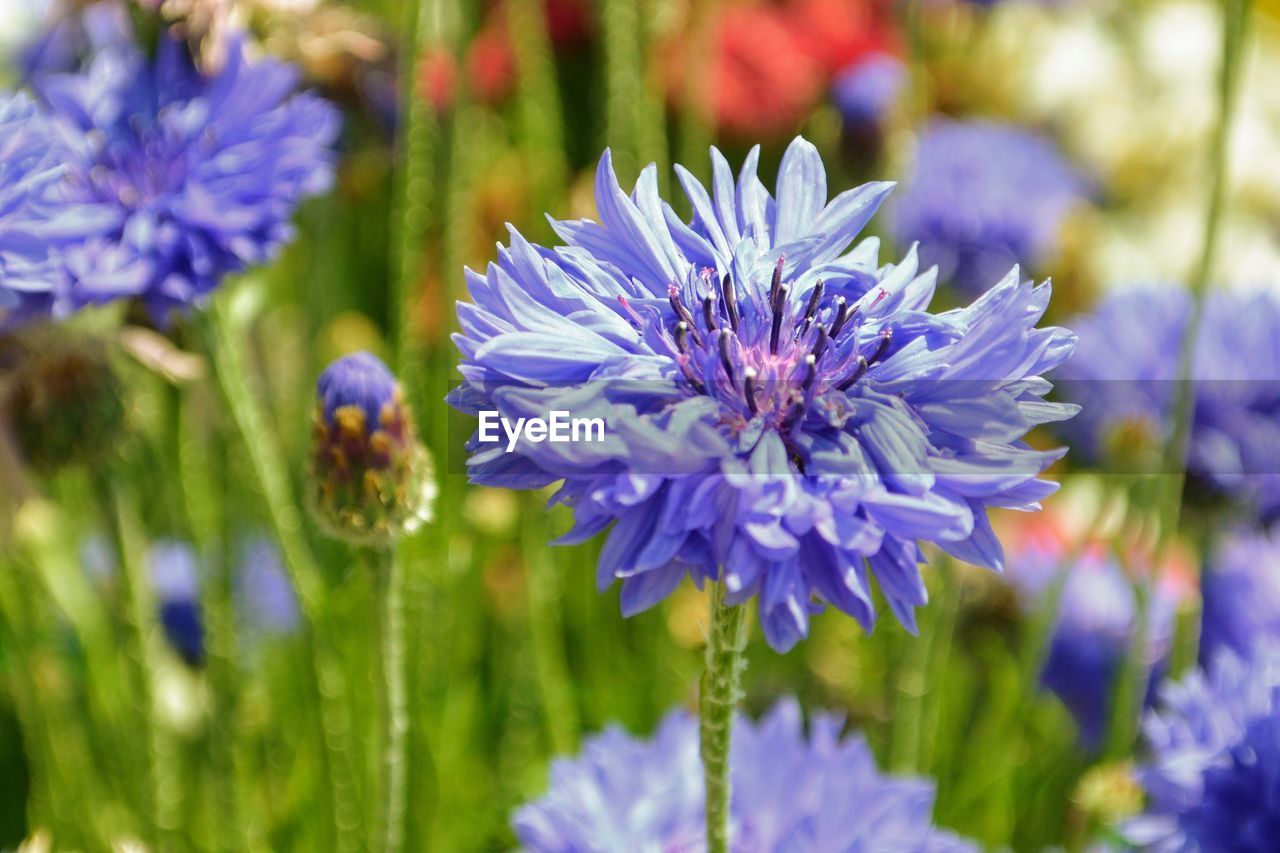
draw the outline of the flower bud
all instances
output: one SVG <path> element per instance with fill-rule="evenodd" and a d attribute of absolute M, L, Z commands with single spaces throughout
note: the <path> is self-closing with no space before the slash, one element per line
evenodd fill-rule
<path fill-rule="evenodd" d="M 396 535 L 410 532 L 430 518 L 435 491 L 430 458 L 418 440 L 401 387 L 385 365 L 369 353 L 362 352 L 335 360 L 324 372 L 317 383 L 317 403 L 314 416 L 311 499 L 316 516 L 332 534 L 358 544 L 383 545 Z"/>
<path fill-rule="evenodd" d="M 198 557 L 194 549 L 187 543 L 175 540 L 162 540 L 155 543 L 148 553 L 148 566 L 155 591 L 158 620 L 168 643 L 173 652 L 190 667 L 197 668 L 202 666 L 206 659 L 205 629 L 200 600 Z"/>
<path fill-rule="evenodd" d="M 125 414 L 119 381 L 111 368 L 105 348 L 95 341 L 69 340 L 63 335 L 24 335 L 15 342 L 12 369 L 0 382 L 0 410 L 25 461 L 33 470 L 47 474 L 69 464 L 95 462 L 117 442 Z"/>

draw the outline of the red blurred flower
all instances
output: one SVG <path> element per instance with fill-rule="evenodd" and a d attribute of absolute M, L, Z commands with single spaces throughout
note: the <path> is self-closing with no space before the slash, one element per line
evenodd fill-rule
<path fill-rule="evenodd" d="M 494 104 L 506 99 L 514 89 L 517 68 L 515 52 L 509 35 L 505 14 L 500 6 L 490 12 L 482 28 L 469 45 L 466 57 L 467 73 L 473 96 L 482 103 Z"/>
<path fill-rule="evenodd" d="M 456 94 L 457 76 L 457 62 L 451 51 L 445 46 L 437 44 L 425 50 L 419 62 L 418 75 L 418 92 L 436 110 L 440 112 L 446 111 L 452 106 Z"/>
<path fill-rule="evenodd" d="M 873 53 L 897 55 L 900 51 L 891 0 L 787 0 L 788 18 L 803 50 L 821 64 L 825 72 L 830 76 L 859 63 Z"/>
<path fill-rule="evenodd" d="M 489 6 L 479 30 L 466 48 L 464 62 L 466 79 L 471 95 L 480 102 L 491 105 L 501 103 L 513 93 L 518 75 L 517 58 L 508 23 L 506 2 L 497 2 Z M 587 0 L 543 0 L 549 38 L 555 50 L 567 49 L 579 45 L 590 36 L 594 25 Z M 438 109 L 446 109 L 451 106 L 456 95 L 458 64 L 455 58 L 443 45 L 425 55 L 419 69 L 421 93 Z"/>
<path fill-rule="evenodd" d="M 783 9 L 769 6 L 734 6 L 726 8 L 716 24 L 714 67 L 712 73 L 715 123 L 727 133 L 751 137 L 795 130 L 821 95 L 824 81 L 823 68 L 802 49 Z"/>
<path fill-rule="evenodd" d="M 723 5 L 712 24 L 712 65 L 699 70 L 691 33 L 682 33 L 671 47 L 668 80 L 671 102 L 682 103 L 702 76 L 709 76 L 714 89 L 703 96 L 711 102 L 705 111 L 723 133 L 744 137 L 774 136 L 794 132 L 820 100 L 832 75 L 874 53 L 895 52 L 896 44 L 888 0 L 783 0 L 779 2 L 756 1 Z"/>
<path fill-rule="evenodd" d="M 554 47 L 563 48 L 583 44 L 591 35 L 594 28 L 594 20 L 588 0 L 545 0 L 545 5 L 549 37 Z"/>

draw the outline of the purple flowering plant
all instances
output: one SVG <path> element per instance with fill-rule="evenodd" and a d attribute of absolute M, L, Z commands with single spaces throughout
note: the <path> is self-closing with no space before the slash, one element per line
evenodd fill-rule
<path fill-rule="evenodd" d="M 1274 451 L 1280 436 L 1280 296 L 1261 288 L 1241 291 L 1216 290 L 1207 294 L 1189 377 L 1195 388 L 1187 469 L 1205 493 L 1229 500 L 1248 517 L 1269 521 L 1280 509 L 1280 472 Z M 1062 433 L 1085 459 L 1117 466 L 1127 473 L 1140 473 L 1135 453 L 1144 446 L 1158 448 L 1168 441 L 1172 428 L 1172 410 L 1177 388 L 1177 353 L 1187 329 L 1192 301 L 1187 289 L 1174 285 L 1135 285 L 1109 292 L 1092 311 L 1070 321 L 1080 339 L 1075 356 L 1057 371 L 1065 397 L 1083 405 L 1081 416 L 1062 426 Z"/>
<path fill-rule="evenodd" d="M 1239 529 L 1223 537 L 1212 551 L 1201 580 L 1203 604 L 1200 639 L 1200 662 L 1206 666 L 1226 649 L 1247 657 L 1257 646 L 1280 642 L 1280 531 Z"/>
<path fill-rule="evenodd" d="M 64 171 L 54 195 L 69 212 L 58 225 L 46 225 L 46 234 L 60 244 L 57 274 L 15 286 L 0 284 L 21 317 L 64 316 L 84 307 L 129 298 L 140 298 L 160 321 L 208 296 L 229 275 L 271 260 L 293 234 L 291 218 L 297 203 L 330 187 L 339 117 L 333 107 L 313 95 L 296 92 L 299 80 L 295 69 L 272 59 L 250 59 L 239 40 L 229 46 L 225 63 L 215 70 L 200 68 L 186 43 L 164 33 L 152 59 L 131 43 L 110 43 L 95 54 L 81 71 L 39 73 L 31 81 L 64 151 Z"/>
<path fill-rule="evenodd" d="M 1222 650 L 1207 666 L 1164 688 L 1161 708 L 1148 714 L 1143 730 L 1152 756 L 1139 770 L 1139 779 L 1149 799 L 1146 812 L 1125 827 L 1129 841 L 1153 851 L 1230 850 L 1237 851 L 1270 851 L 1280 833 L 1280 646 L 1264 642 L 1244 658 L 1229 649 Z"/>
<path fill-rule="evenodd" d="M 1050 510 L 1045 516 L 1029 518 L 1005 531 L 1010 550 L 1008 580 L 1019 594 L 1020 602 L 1027 612 L 1051 605 L 1056 606 L 1039 682 L 1062 702 L 1077 723 L 1080 744 L 1092 751 L 1102 746 L 1115 696 L 1116 683 L 1126 658 L 1137 653 L 1146 681 L 1144 705 L 1155 702 L 1157 686 L 1168 669 L 1177 614 L 1195 599 L 1194 573 L 1180 552 L 1166 554 L 1157 570 L 1148 549 L 1131 546 L 1116 547 L 1102 540 L 1079 541 L 1067 534 L 1058 513 Z M 1135 644 L 1135 632 L 1141 627 L 1146 632 L 1143 644 Z M 1145 610 L 1140 617 L 1139 586 L 1145 598 Z"/>
<path fill-rule="evenodd" d="M 577 524 L 560 541 L 577 543 L 610 528 L 596 576 L 601 589 L 620 579 L 623 613 L 642 611 L 669 594 L 682 578 L 723 580 L 728 606 L 757 599 L 764 633 L 773 648 L 785 651 L 807 634 L 812 609 L 823 601 L 873 627 L 872 575 L 897 618 L 913 629 L 913 609 L 927 601 L 919 542 L 928 540 L 958 558 L 999 571 L 1004 556 L 986 515 L 991 506 L 1033 510 L 1057 485 L 1037 477 L 1065 451 L 1032 449 L 1022 438 L 1035 425 L 1070 417 L 1076 408 L 1043 399 L 1050 386 L 1041 376 L 1069 356 L 1075 337 L 1063 328 L 1036 326 L 1049 301 L 1050 287 L 1025 283 L 1015 268 L 969 307 L 933 314 L 928 311 L 937 278 L 911 248 L 901 263 L 880 264 L 876 238 L 854 241 L 893 187 L 887 183 L 865 184 L 828 199 L 825 168 L 812 144 L 797 138 L 782 159 L 775 195 L 757 177 L 758 151 L 751 152 L 735 182 L 721 153 L 713 150 L 714 179 L 710 193 L 687 171 L 676 168 L 695 217 L 685 224 L 658 195 L 656 169 L 647 167 L 631 196 L 620 189 L 607 152 L 597 171 L 596 200 L 601 220 L 553 222 L 565 245 L 548 249 L 529 244 L 517 231 L 484 273 L 467 272 L 471 301 L 458 306 L 463 384 L 449 399 L 466 412 L 494 410 L 513 420 L 561 409 L 604 419 L 605 441 L 564 444 L 523 442 L 514 449 L 473 437 L 468 471 L 474 483 L 532 489 L 563 481 L 553 500 L 572 506 Z"/>
<path fill-rule="evenodd" d="M 836 716 L 814 715 L 806 735 L 799 703 L 787 698 L 776 703 L 759 722 L 735 716 L 732 764 L 731 850 L 737 853 L 779 853 L 796 850 L 902 850 L 955 853 L 977 849 L 972 844 L 933 826 L 934 785 L 925 779 L 889 777 L 879 772 L 874 756 L 862 736 L 841 737 L 844 721 Z M 703 790 L 699 768 L 697 719 L 677 709 L 665 717 L 650 740 L 640 740 L 615 727 L 586 740 L 578 757 L 555 760 L 547 794 L 519 809 L 512 818 L 516 835 L 526 851 L 643 849 L 692 851 L 703 850 Z"/>
<path fill-rule="evenodd" d="M 73 210 L 58 197 L 57 188 L 65 173 L 66 152 L 47 118 L 41 115 L 35 102 L 25 94 L 0 95 L 0 325 L 6 325 L 20 318 L 30 294 L 42 291 L 57 275 L 55 250 L 57 236 L 68 229 L 68 219 Z"/>
<path fill-rule="evenodd" d="M 901 195 L 895 201 L 889 222 L 894 238 L 903 243 L 920 242 L 922 263 L 938 265 L 940 279 L 968 295 L 981 293 L 1016 263 L 1035 272 L 1051 260 L 1067 217 L 1090 197 L 1089 182 L 1061 153 L 1052 139 L 1033 130 L 996 122 L 937 119 L 920 133 L 914 165 Z"/>

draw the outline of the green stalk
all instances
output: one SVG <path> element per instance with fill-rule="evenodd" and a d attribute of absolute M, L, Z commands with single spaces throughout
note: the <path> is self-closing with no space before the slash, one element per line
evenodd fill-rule
<path fill-rule="evenodd" d="M 713 114 L 716 95 L 713 71 L 715 26 L 719 16 L 717 7 L 720 0 L 709 0 L 703 3 L 689 5 L 689 39 L 684 51 L 684 66 L 687 70 L 679 120 L 680 133 L 679 138 L 680 163 L 702 182 L 709 183 L 711 173 L 709 150 L 713 142 L 714 133 L 709 114 Z M 691 215 L 691 207 L 686 203 L 682 212 Z"/>
<path fill-rule="evenodd" d="M 266 505 L 273 533 L 279 545 L 307 627 L 309 654 L 318 695 L 335 847 L 341 852 L 361 849 L 361 815 L 357 800 L 345 680 L 336 653 L 324 636 L 325 582 L 305 536 L 302 516 L 293 491 L 283 453 L 262 404 L 252 388 L 250 374 L 240 341 L 224 304 L 211 305 L 206 328 L 206 344 L 224 400 L 240 436 Z"/>
<path fill-rule="evenodd" d="M 1169 481 L 1158 496 L 1159 537 L 1148 586 L 1135 584 L 1137 606 L 1132 652 L 1127 655 L 1118 680 L 1106 753 L 1113 758 L 1126 753 L 1135 738 L 1147 677 L 1142 663 L 1148 631 L 1148 592 L 1159 583 L 1165 556 L 1179 522 L 1195 402 L 1195 389 L 1192 380 L 1194 358 L 1205 301 L 1214 264 L 1225 198 L 1230 132 L 1236 104 L 1241 61 L 1252 0 L 1224 0 L 1222 59 L 1218 83 L 1218 112 L 1209 150 L 1210 194 L 1206 211 L 1201 252 L 1190 281 L 1192 307 L 1179 354 L 1173 413 L 1173 429 L 1165 449 L 1163 469 Z"/>
<path fill-rule="evenodd" d="M 705 791 L 706 845 L 708 853 L 727 853 L 729 839 L 729 810 L 731 799 L 730 761 L 731 729 L 734 712 L 740 695 L 740 684 L 745 665 L 746 628 L 745 607 L 726 605 L 724 581 L 720 579 L 711 586 L 710 622 L 706 655 L 706 669 L 702 677 L 700 693 L 700 751 L 704 769 Z"/>
<path fill-rule="evenodd" d="M 941 588 L 938 601 L 932 604 L 933 610 L 927 629 L 928 636 L 915 638 L 911 645 L 909 670 L 915 690 L 906 690 L 899 684 L 901 711 L 895 710 L 892 732 L 892 765 L 896 771 L 929 773 L 938 731 L 942 698 L 941 681 L 950 657 L 963 590 L 959 585 L 949 557 L 939 555 L 936 565 Z"/>
<path fill-rule="evenodd" d="M 541 222 L 543 212 L 551 210 L 557 195 L 563 191 L 566 169 L 563 134 L 563 113 L 543 4 L 534 2 L 517 2 L 507 5 L 519 71 L 519 109 L 523 140 L 527 151 L 525 163 L 530 172 L 533 191 L 529 196 L 532 205 L 530 222 Z"/>
<path fill-rule="evenodd" d="M 624 185 L 635 177 L 640 165 L 640 107 L 643 96 L 644 64 L 640 48 L 640 18 L 635 0 L 603 0 L 600 13 L 605 57 L 605 86 L 606 90 L 605 123 L 606 144 L 612 149 L 614 167 Z"/>
<path fill-rule="evenodd" d="M 206 601 L 209 618 L 208 646 L 209 654 L 209 678 L 213 696 L 212 721 L 215 796 L 219 808 L 216 833 L 218 849 L 229 851 L 246 849 L 252 831 L 245 819 L 243 801 L 238 783 L 239 751 L 237 718 L 238 714 L 240 674 L 238 663 L 240 651 L 237 639 L 235 621 L 232 529 L 229 514 L 229 461 L 225 443 L 215 437 L 216 468 L 220 475 L 211 493 L 216 496 L 218 523 L 216 574 Z"/>
<path fill-rule="evenodd" d="M 377 559 L 372 560 L 377 576 L 374 580 L 381 609 L 379 622 L 381 631 L 383 740 L 382 745 L 382 777 L 381 850 L 385 853 L 398 853 L 404 842 L 407 771 L 406 746 L 409 726 L 406 672 L 404 608 L 404 568 L 394 549 L 379 552 Z"/>
<path fill-rule="evenodd" d="M 437 132 L 436 121 L 430 106 L 417 87 L 417 66 L 425 46 L 430 43 L 435 30 L 436 0 L 419 0 L 416 6 L 406 4 L 413 14 L 406 30 L 410 34 L 404 55 L 410 63 L 403 98 L 407 105 L 402 158 L 399 171 L 398 197 L 392 231 L 396 236 L 396 255 L 394 304 L 396 331 L 395 338 L 396 352 L 395 365 L 409 392 L 411 402 L 417 402 L 417 369 L 422 343 L 417 332 L 414 315 L 417 295 L 415 288 L 421 281 L 424 268 L 425 241 L 430 219 L 431 175 Z"/>
<path fill-rule="evenodd" d="M 525 514 L 523 552 L 527 555 L 529 626 L 535 669 L 551 746 L 556 754 L 569 754 L 573 749 L 578 729 L 578 714 L 565 656 L 561 602 L 561 577 L 558 565 L 544 545 L 547 538 L 546 515 L 531 507 Z"/>
<path fill-rule="evenodd" d="M 181 803 L 181 788 L 177 772 L 177 756 L 172 744 L 164 735 L 155 715 L 157 657 L 156 606 L 142 557 L 131 497 L 112 484 L 105 472 L 98 472 L 95 481 L 99 504 L 115 547 L 121 592 L 125 605 L 126 657 L 133 670 L 139 731 L 144 751 L 144 822 L 158 849 L 172 849 L 180 821 L 175 812 Z"/>
<path fill-rule="evenodd" d="M 9 683 L 31 772 L 31 792 L 28 798 L 28 820 L 35 827 L 47 820 L 56 842 L 70 846 L 84 843 L 84 839 L 73 833 L 77 817 L 70 808 L 71 801 L 83 799 L 60 755 L 58 734 L 53 731 L 55 720 L 60 716 L 47 707 L 36 672 L 39 649 L 32 620 L 34 603 L 24 589 L 30 578 L 17 559 L 0 565 L 0 611 L 3 615 L 4 638 L 10 672 Z"/>

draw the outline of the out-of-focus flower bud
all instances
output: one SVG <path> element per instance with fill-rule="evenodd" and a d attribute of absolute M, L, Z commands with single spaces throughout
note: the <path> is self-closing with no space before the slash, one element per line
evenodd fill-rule
<path fill-rule="evenodd" d="M 206 658 L 204 622 L 200 602 L 198 556 L 189 544 L 175 540 L 162 540 L 155 543 L 148 553 L 148 565 L 152 582 L 155 589 L 158 618 L 165 637 L 170 647 L 189 667 L 201 667 Z"/>
<path fill-rule="evenodd" d="M 435 488 L 430 458 L 418 440 L 401 387 L 386 366 L 370 353 L 363 352 L 337 359 L 324 372 L 318 381 L 314 428 L 311 498 L 317 516 L 330 533 L 358 544 L 384 544 L 398 534 L 410 532 L 431 517 Z"/>
<path fill-rule="evenodd" d="M 6 421 L 20 454 L 31 469 L 46 474 L 68 465 L 96 461 L 113 445 L 120 432 L 125 413 L 119 381 L 110 366 L 106 347 L 95 341 L 68 338 L 62 334 L 34 332 L 17 338 L 11 366 L 0 380 L 0 420 Z"/>
<path fill-rule="evenodd" d="M 1134 768 L 1128 761 L 1101 764 L 1091 769 L 1083 775 L 1078 784 L 1073 797 L 1074 802 L 1083 812 L 1103 825 L 1113 825 L 1138 813 L 1142 806 L 1142 789 L 1137 780 Z"/>

